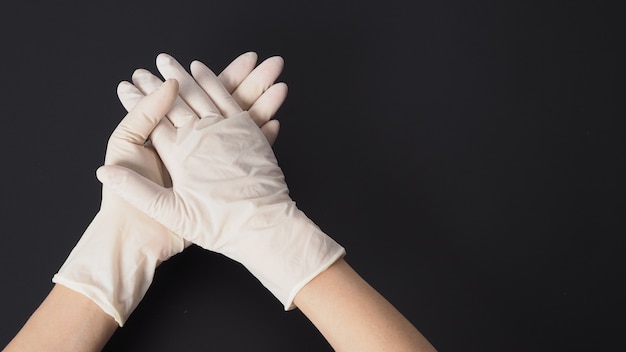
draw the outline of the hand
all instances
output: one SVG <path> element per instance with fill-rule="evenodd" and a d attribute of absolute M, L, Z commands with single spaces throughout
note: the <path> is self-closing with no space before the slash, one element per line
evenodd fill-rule
<path fill-rule="evenodd" d="M 59 271 L 53 278 L 53 282 L 63 285 L 90 298 L 105 312 L 111 315 L 121 327 L 143 297 L 152 281 L 155 270 L 159 263 L 182 251 L 184 247 L 184 241 L 104 187 L 102 194 L 101 208 Z M 110 137 L 105 158 L 105 165 L 124 165 L 156 183 L 165 185 L 164 169 L 160 160 L 153 149 L 143 146 L 153 127 L 171 107 L 176 96 L 177 82 L 173 80 L 164 84 L 162 88 L 140 100 L 121 122 Z"/>
<path fill-rule="evenodd" d="M 100 210 L 60 270 L 53 278 L 53 282 L 61 284 L 87 296 L 122 326 L 145 294 L 152 280 L 155 269 L 161 262 L 178 253 L 189 244 L 112 193 L 104 187 Z M 138 104 L 145 96 L 130 83 L 124 82 L 118 86 L 118 93 L 123 104 L 131 113 L 122 121 L 109 140 L 104 165 L 124 165 L 158 184 L 165 186 L 172 184 L 167 171 L 153 148 L 145 144 L 156 120 L 168 112 L 176 119 L 176 109 L 170 110 L 162 96 L 164 92 L 158 93 L 159 99 L 150 98 L 147 103 Z M 241 104 L 257 112 L 258 121 L 262 122 L 267 136 L 274 141 L 278 132 L 278 121 L 269 121 L 284 100 L 287 91 L 284 83 L 270 85 L 282 69 L 282 58 L 268 59 L 253 71 L 257 54 L 247 53 L 234 60 L 220 75 L 220 79 L 230 86 L 231 91 L 238 92 L 238 100 Z M 184 102 L 174 96 L 171 103 L 179 107 L 187 107 Z M 141 119 L 147 113 L 151 114 L 148 130 L 144 129 L 146 121 Z M 156 84 L 152 79 L 153 85 L 148 88 L 153 93 L 161 83 Z M 194 89 L 192 82 L 185 82 L 188 88 Z"/>
<path fill-rule="evenodd" d="M 345 254 L 344 249 L 324 233 L 299 210 L 289 196 L 282 172 L 266 139 L 252 117 L 241 109 L 215 75 L 204 65 L 195 61 L 191 67 L 196 76 L 204 77 L 203 87 L 214 105 L 205 104 L 201 119 L 162 120 L 152 133 L 152 142 L 172 177 L 173 188 L 165 188 L 123 166 L 103 166 L 98 171 L 98 177 L 104 185 L 153 218 L 185 238 L 207 249 L 214 250 L 242 263 L 289 309 L 293 307 L 293 298 L 305 284 Z"/>

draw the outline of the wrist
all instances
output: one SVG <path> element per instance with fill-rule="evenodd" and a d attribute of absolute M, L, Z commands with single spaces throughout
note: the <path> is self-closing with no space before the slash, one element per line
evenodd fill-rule
<path fill-rule="evenodd" d="M 63 285 L 89 298 L 104 311 L 113 317 L 121 327 L 142 299 L 151 283 L 157 266 L 164 260 L 183 249 L 183 241 L 177 236 L 163 231 L 160 225 L 149 219 L 135 218 L 126 214 L 121 217 L 118 209 L 114 214 L 104 208 L 97 214 L 52 281 Z"/>
<path fill-rule="evenodd" d="M 260 226 L 247 233 L 241 233 L 240 240 L 236 241 L 234 246 L 228 246 L 222 249 L 222 253 L 241 263 L 284 305 L 285 311 L 295 308 L 293 300 L 302 287 L 345 255 L 345 249 L 325 233 L 291 202 L 283 208 L 279 216 L 274 216 L 271 221 L 264 217 L 264 222 L 266 226 L 259 230 Z"/>
<path fill-rule="evenodd" d="M 61 285 L 55 285 L 46 298 L 28 320 L 24 326 L 3 351 L 58 351 L 101 350 L 114 332 L 118 325 L 110 315 L 106 313 L 89 298 Z"/>

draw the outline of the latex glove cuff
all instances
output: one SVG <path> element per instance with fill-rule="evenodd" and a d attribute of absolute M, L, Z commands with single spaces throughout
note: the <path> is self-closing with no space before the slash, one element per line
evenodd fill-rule
<path fill-rule="evenodd" d="M 157 266 L 166 259 L 183 250 L 184 246 L 183 239 L 169 232 L 163 232 L 161 225 L 135 211 L 137 218 L 125 219 L 116 214 L 101 210 L 95 217 L 52 281 L 67 287 L 86 296 L 96 303 L 104 312 L 112 316 L 121 327 L 144 296 L 152 281 Z M 156 239 L 155 236 L 167 235 L 168 239 Z M 128 225 L 126 221 L 133 221 Z"/>

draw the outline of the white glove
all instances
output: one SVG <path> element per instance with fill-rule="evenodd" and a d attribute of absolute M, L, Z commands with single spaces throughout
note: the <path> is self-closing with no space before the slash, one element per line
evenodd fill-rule
<path fill-rule="evenodd" d="M 88 297 L 122 326 L 143 297 L 152 281 L 156 267 L 163 261 L 183 250 L 183 240 L 170 232 L 167 228 L 156 222 L 104 187 L 102 193 L 101 208 L 52 281 L 63 285 Z M 177 83 L 172 79 L 159 90 L 141 100 L 120 123 L 109 139 L 105 160 L 106 165 L 123 165 L 134 170 L 153 182 L 163 185 L 167 184 L 167 176 L 161 162 L 154 149 L 143 146 L 154 126 L 170 108 L 176 96 Z"/>
<path fill-rule="evenodd" d="M 103 191 L 101 208 L 59 271 L 53 278 L 53 282 L 69 287 L 91 299 L 122 326 L 143 297 L 152 281 L 155 270 L 159 263 L 182 251 L 188 244 L 168 229 L 139 211 L 105 187 Z M 176 90 L 171 86 L 149 98 L 144 98 L 144 94 L 128 82 L 122 82 L 118 88 L 118 95 L 123 105 L 130 112 L 113 133 L 108 144 L 105 160 L 106 165 L 124 165 L 160 185 L 171 186 L 171 181 L 167 171 L 153 148 L 144 144 L 153 128 L 166 112 L 171 120 L 188 118 L 188 112 L 199 108 L 208 99 L 206 95 L 200 99 L 190 99 L 189 91 L 196 92 L 201 89 L 190 75 L 181 80 L 187 89 L 176 98 Z M 235 59 L 220 75 L 220 80 L 227 84 L 230 91 L 239 92 L 239 103 L 247 107 L 256 107 L 258 123 L 263 126 L 268 138 L 273 142 L 278 134 L 278 121 L 270 120 L 284 100 L 287 91 L 284 83 L 272 84 L 283 68 L 282 58 L 270 58 L 256 68 L 256 53 L 246 53 Z M 162 83 L 156 76 L 148 92 L 153 93 Z"/>
<path fill-rule="evenodd" d="M 261 131 L 247 112 L 243 112 L 208 68 L 195 61 L 191 68 L 194 73 L 201 74 L 206 80 L 203 86 L 219 110 L 207 109 L 201 119 L 192 119 L 177 128 L 165 119 L 154 129 L 152 142 L 172 177 L 173 188 L 165 188 L 122 166 L 103 166 L 97 171 L 98 178 L 107 187 L 147 214 L 186 239 L 203 247 L 223 254 L 241 263 L 249 270 L 289 309 L 293 308 L 293 299 L 301 288 L 345 254 L 345 249 L 324 233 L 298 209 L 288 194 L 288 189 L 271 148 Z"/>

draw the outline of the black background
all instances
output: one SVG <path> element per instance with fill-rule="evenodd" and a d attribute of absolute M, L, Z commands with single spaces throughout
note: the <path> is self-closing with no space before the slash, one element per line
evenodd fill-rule
<path fill-rule="evenodd" d="M 52 287 L 51 279 L 99 208 L 100 186 L 93 172 L 102 163 L 107 138 L 125 112 L 115 94 L 116 85 L 141 66 L 155 72 L 154 58 L 160 51 L 172 54 L 185 66 L 197 58 L 219 73 L 235 56 L 252 49 L 262 58 L 281 54 L 287 63 L 280 79 L 289 85 L 289 97 L 276 116 L 283 127 L 274 148 L 296 202 L 318 225 L 348 249 L 347 261 L 412 321 L 439 350 L 528 351 L 623 349 L 624 327 L 625 229 L 623 180 L 625 176 L 623 57 L 617 56 L 625 40 L 618 33 L 622 12 L 607 5 L 539 2 L 390 1 L 368 4 L 357 1 L 220 1 L 103 2 L 67 4 L 49 2 L 2 5 L 0 26 L 1 52 L 0 156 L 1 166 L 0 344 L 8 343 Z M 193 246 L 159 267 L 152 288 L 124 327 L 116 332 L 105 351 L 323 351 L 331 348 L 299 311 L 287 312 L 241 265 Z"/>

